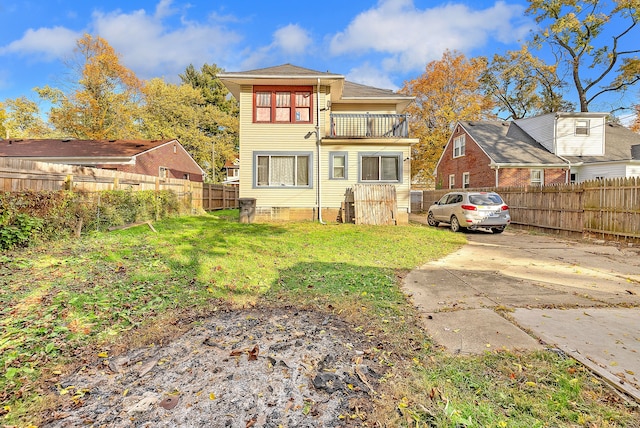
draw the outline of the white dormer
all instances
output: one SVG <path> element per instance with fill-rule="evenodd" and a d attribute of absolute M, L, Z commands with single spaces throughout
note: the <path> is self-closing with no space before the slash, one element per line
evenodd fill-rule
<path fill-rule="evenodd" d="M 516 124 L 552 153 L 559 156 L 603 156 L 605 152 L 605 128 L 607 113 L 575 112 L 577 113 L 559 112 L 524 119 L 516 120 Z"/>

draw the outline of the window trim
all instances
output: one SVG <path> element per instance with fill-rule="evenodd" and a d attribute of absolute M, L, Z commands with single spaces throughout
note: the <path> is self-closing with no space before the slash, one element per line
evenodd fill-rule
<path fill-rule="evenodd" d="M 314 123 L 314 118 L 313 114 L 314 106 L 314 94 L 312 86 L 276 86 L 254 85 L 252 92 L 253 118 L 253 123 L 260 124 L 307 124 Z M 289 121 L 276 121 L 276 105 L 275 98 L 277 92 L 290 92 L 290 96 L 291 100 L 290 105 L 291 110 L 290 114 Z M 257 121 L 257 107 L 256 100 L 258 92 L 271 92 L 271 102 L 270 106 L 271 112 L 269 121 Z M 301 92 L 308 92 L 310 97 L 309 114 L 309 121 L 296 121 L 296 103 L 295 105 L 296 94 Z"/>
<path fill-rule="evenodd" d="M 462 175 L 462 187 L 463 189 L 467 189 L 469 188 L 470 178 L 470 172 L 464 172 Z"/>
<path fill-rule="evenodd" d="M 384 152 L 378 151 L 376 152 L 358 152 L 358 183 L 364 183 L 362 184 L 373 183 L 394 183 L 403 184 L 403 152 Z M 398 164 L 398 180 L 362 180 L 362 172 L 363 174 L 362 161 L 363 157 L 393 157 L 397 158 Z"/>
<path fill-rule="evenodd" d="M 348 180 L 348 151 L 330 151 L 329 154 L 329 180 Z M 334 177 L 334 157 L 344 156 L 344 177 Z"/>
<path fill-rule="evenodd" d="M 253 151 L 252 188 L 257 189 L 309 189 L 313 188 L 313 151 Z M 279 186 L 271 185 L 264 186 L 257 183 L 258 179 L 258 156 L 308 156 L 308 185 Z"/>
<path fill-rule="evenodd" d="M 466 152 L 466 134 L 462 134 L 454 138 L 453 145 L 453 159 L 465 156 Z M 458 154 L 455 153 L 457 152 Z"/>
<path fill-rule="evenodd" d="M 169 173 L 170 173 L 170 169 L 167 167 L 163 166 L 159 166 L 159 168 L 158 177 L 162 179 L 166 179 L 170 178 Z"/>
<path fill-rule="evenodd" d="M 449 189 L 454 189 L 455 187 L 455 174 L 449 174 Z"/>
<path fill-rule="evenodd" d="M 544 169 L 531 169 L 530 176 L 530 185 L 533 186 L 544 186 Z M 534 173 L 536 173 L 537 172 L 541 173 L 540 174 L 539 181 L 538 180 L 534 181 Z"/>
<path fill-rule="evenodd" d="M 588 119 L 575 119 L 574 124 L 574 136 L 578 136 L 585 137 L 590 135 L 590 120 Z M 579 129 L 585 131 L 583 132 L 578 132 Z M 582 123 L 585 125 L 580 125 L 580 123 Z"/>

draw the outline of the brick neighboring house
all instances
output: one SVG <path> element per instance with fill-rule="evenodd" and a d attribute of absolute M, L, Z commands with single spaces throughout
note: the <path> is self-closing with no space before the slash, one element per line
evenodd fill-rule
<path fill-rule="evenodd" d="M 621 125 L 606 122 L 607 113 L 553 113 L 514 121 L 472 121 L 458 122 L 436 166 L 436 187 L 443 188 L 512 187 L 561 184 L 603 178 L 640 176 L 640 136 Z"/>
<path fill-rule="evenodd" d="M 167 178 L 188 179 L 195 182 L 202 182 L 204 172 L 191 156 L 176 139 L 158 140 L 151 141 L 145 140 L 103 140 L 45 139 L 10 139 L 0 141 L 0 157 L 64 164 L 85 166 Z"/>

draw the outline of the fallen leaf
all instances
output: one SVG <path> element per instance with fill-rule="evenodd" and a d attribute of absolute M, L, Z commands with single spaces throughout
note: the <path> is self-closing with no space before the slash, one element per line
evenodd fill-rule
<path fill-rule="evenodd" d="M 214 400 L 216 399 L 216 395 L 214 393 L 210 393 L 209 396 L 210 400 Z"/>
<path fill-rule="evenodd" d="M 108 358 L 108 354 L 105 350 L 104 352 L 100 352 L 98 355 L 98 357 L 103 358 Z"/>
<path fill-rule="evenodd" d="M 529 381 L 524 384 L 531 387 L 534 387 L 538 385 L 535 382 Z"/>
<path fill-rule="evenodd" d="M 255 345 L 253 349 L 248 353 L 248 361 L 256 361 L 259 353 L 259 346 L 257 345 Z"/>

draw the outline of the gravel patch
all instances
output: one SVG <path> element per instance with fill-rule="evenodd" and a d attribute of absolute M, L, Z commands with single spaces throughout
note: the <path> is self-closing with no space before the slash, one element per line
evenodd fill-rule
<path fill-rule="evenodd" d="M 376 361 L 375 339 L 370 335 L 355 331 L 354 327 L 335 315 L 318 312 L 277 309 L 267 310 L 252 309 L 222 312 L 206 320 L 166 346 L 153 346 L 132 350 L 119 356 L 99 358 L 62 381 L 56 388 L 63 404 L 49 416 L 46 427 L 106 426 L 115 427 L 332 427 L 372 425 L 373 399 L 386 369 Z"/>

